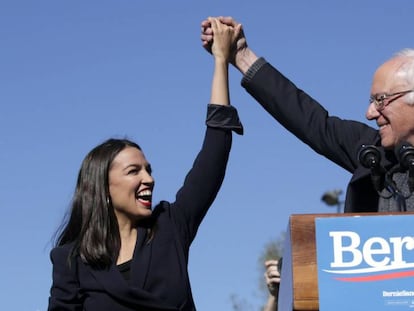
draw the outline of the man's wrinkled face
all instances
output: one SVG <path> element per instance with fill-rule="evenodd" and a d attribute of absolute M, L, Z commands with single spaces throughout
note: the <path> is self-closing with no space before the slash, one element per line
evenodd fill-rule
<path fill-rule="evenodd" d="M 403 58 L 396 58 L 387 62 L 380 66 L 374 75 L 371 90 L 371 99 L 366 114 L 367 120 L 375 120 L 379 128 L 379 133 L 381 137 L 381 143 L 384 148 L 389 149 L 393 149 L 399 142 L 406 141 L 414 145 L 414 105 L 410 105 L 408 100 L 410 92 L 413 87 L 404 79 L 398 74 L 398 70 L 403 63 Z"/>

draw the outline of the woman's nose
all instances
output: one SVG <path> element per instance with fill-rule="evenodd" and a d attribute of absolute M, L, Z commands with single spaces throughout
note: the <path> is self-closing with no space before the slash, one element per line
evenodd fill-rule
<path fill-rule="evenodd" d="M 143 183 L 148 184 L 154 184 L 154 179 L 152 175 L 150 173 L 146 172 L 145 171 L 145 175 L 143 179 Z"/>

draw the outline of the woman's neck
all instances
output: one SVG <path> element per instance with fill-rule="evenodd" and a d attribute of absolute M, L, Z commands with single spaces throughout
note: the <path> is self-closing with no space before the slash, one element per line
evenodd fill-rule
<path fill-rule="evenodd" d="M 128 261 L 132 259 L 136 243 L 137 237 L 137 228 L 130 226 L 123 226 L 120 230 L 121 246 L 117 260 L 117 264 L 121 264 Z"/>

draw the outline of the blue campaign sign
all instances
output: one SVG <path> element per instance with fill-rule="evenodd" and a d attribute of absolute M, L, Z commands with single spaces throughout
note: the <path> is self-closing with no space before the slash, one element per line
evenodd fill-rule
<path fill-rule="evenodd" d="M 414 215 L 377 215 L 369 216 L 328 217 L 315 218 L 315 226 L 317 259 L 318 277 L 319 303 L 320 311 L 349 311 L 414 310 Z"/>

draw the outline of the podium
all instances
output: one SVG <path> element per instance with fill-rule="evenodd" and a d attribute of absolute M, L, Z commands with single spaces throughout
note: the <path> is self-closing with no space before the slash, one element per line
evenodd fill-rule
<path fill-rule="evenodd" d="M 315 219 L 323 217 L 349 217 L 358 216 L 362 217 L 367 216 L 413 215 L 414 213 L 360 213 L 334 214 L 330 213 L 328 214 L 303 214 L 290 216 L 283 254 L 283 258 L 279 296 L 278 310 L 283 311 L 302 311 L 319 310 L 318 275 L 316 238 L 315 231 Z"/>

